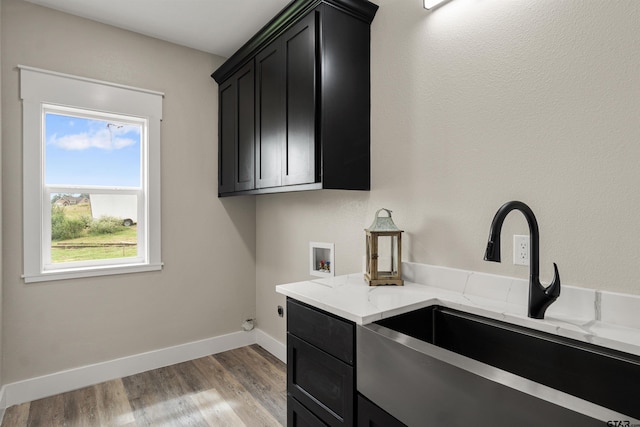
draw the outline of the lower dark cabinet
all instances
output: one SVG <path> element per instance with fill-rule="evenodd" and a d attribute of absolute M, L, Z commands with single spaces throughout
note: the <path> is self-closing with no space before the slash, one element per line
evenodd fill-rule
<path fill-rule="evenodd" d="M 339 317 L 298 301 L 287 298 L 287 378 L 288 404 L 288 426 L 328 426 L 333 427 L 346 426 L 350 427 L 355 426 L 356 383 L 355 378 L 355 324 Z"/>
<path fill-rule="evenodd" d="M 362 395 L 358 394 L 358 413 L 357 415 L 358 421 L 357 427 L 406 427 L 406 425 L 395 418 Z"/>
<path fill-rule="evenodd" d="M 350 365 L 354 365 L 355 337 L 355 325 L 342 319 L 329 315 L 310 306 L 291 299 L 287 301 L 287 310 L 288 332 L 293 335 L 335 357 Z"/>
<path fill-rule="evenodd" d="M 287 338 L 288 342 L 287 375 L 287 388 L 289 393 L 326 423 L 331 426 L 352 426 L 354 422 L 354 397 L 355 393 L 354 374 L 354 368 L 347 364 L 289 333 Z"/>
<path fill-rule="evenodd" d="M 311 412 L 290 395 L 287 396 L 287 427 L 325 427 L 328 426 L 319 419 Z"/>

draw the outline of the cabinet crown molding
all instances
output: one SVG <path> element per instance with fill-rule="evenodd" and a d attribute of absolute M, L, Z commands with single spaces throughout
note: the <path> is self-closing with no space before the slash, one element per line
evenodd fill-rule
<path fill-rule="evenodd" d="M 347 13 L 370 25 L 377 11 L 378 6 L 366 0 L 293 0 L 286 6 L 247 42 L 241 47 L 223 64 L 210 76 L 219 84 L 223 82 L 239 69 L 261 49 L 301 19 L 308 13 L 320 5 L 325 4 Z"/>

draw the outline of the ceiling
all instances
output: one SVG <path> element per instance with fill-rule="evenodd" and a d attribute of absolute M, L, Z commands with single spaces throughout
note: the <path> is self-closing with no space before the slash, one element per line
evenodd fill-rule
<path fill-rule="evenodd" d="M 32 3 L 69 13 L 142 34 L 211 53 L 225 57 L 229 57 L 274 16 L 289 3 L 289 0 L 26 0 Z"/>

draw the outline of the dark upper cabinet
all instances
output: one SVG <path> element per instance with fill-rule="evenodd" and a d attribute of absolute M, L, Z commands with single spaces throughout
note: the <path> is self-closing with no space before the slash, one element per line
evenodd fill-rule
<path fill-rule="evenodd" d="M 378 7 L 367 0 L 294 0 L 212 75 L 219 85 L 220 119 L 219 196 L 314 189 L 337 189 L 370 190 L 370 25 Z M 240 99 L 229 94 L 229 85 L 238 84 L 237 74 L 248 64 L 255 64 L 254 121 L 237 119 L 233 124 L 229 111 L 243 111 Z M 248 147 L 237 148 L 237 154 L 232 158 L 230 150 L 250 140 L 238 138 L 243 133 L 254 135 L 252 172 L 245 155 L 249 155 Z"/>
<path fill-rule="evenodd" d="M 219 194 L 235 191 L 234 181 L 235 171 L 235 155 L 237 111 L 237 87 L 233 78 L 231 78 L 219 87 L 219 142 L 218 151 L 219 155 L 218 164 L 218 188 Z"/>
<path fill-rule="evenodd" d="M 255 90 L 254 63 L 250 62 L 228 79 L 219 89 L 219 140 L 219 193 L 226 193 L 250 190 L 255 189 Z"/>
<path fill-rule="evenodd" d="M 281 177 L 283 144 L 286 129 L 285 114 L 285 82 L 284 51 L 278 39 L 258 54 L 255 60 L 257 73 L 256 92 L 256 188 L 263 188 L 282 186 L 282 175 Z"/>
<path fill-rule="evenodd" d="M 283 185 L 292 185 L 312 183 L 316 182 L 316 122 L 316 75 L 318 52 L 318 37 L 316 33 L 316 19 L 319 15 L 315 12 L 310 14 L 289 30 L 281 37 L 285 54 L 286 92 L 286 133 L 284 142 L 283 163 L 282 167 Z"/>
<path fill-rule="evenodd" d="M 316 128 L 316 107 L 315 85 L 317 57 L 316 14 L 311 13 L 268 46 L 256 56 L 256 127 L 257 131 L 256 150 L 256 185 L 257 189 L 303 184 L 316 183 L 316 146 L 315 142 Z"/>

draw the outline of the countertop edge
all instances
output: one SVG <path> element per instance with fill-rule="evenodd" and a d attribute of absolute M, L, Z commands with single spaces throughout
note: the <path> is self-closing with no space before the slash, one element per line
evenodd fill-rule
<path fill-rule="evenodd" d="M 380 287 L 355 289 L 362 285 L 356 280 L 361 275 L 356 273 L 328 279 L 311 280 L 279 285 L 275 287 L 277 293 L 300 301 L 360 325 L 366 325 L 376 321 L 430 306 L 439 305 L 500 321 L 620 351 L 640 357 L 640 330 L 599 321 L 548 314 L 545 319 L 532 319 L 526 316 L 526 306 L 514 305 L 510 306 L 506 301 L 494 301 L 476 296 L 472 298 L 458 292 L 405 281 L 405 286 L 384 287 L 387 294 L 400 294 L 413 290 L 411 303 L 399 303 L 394 306 L 371 310 L 371 291 Z M 368 301 L 360 301 L 360 309 L 364 306 L 370 309 L 365 313 L 360 310 L 351 310 L 345 302 L 339 299 L 334 305 L 327 301 L 332 298 L 323 298 L 319 295 L 330 295 L 351 289 L 357 290 L 360 300 L 367 294 Z M 510 312 L 504 307 L 514 307 L 523 313 Z M 632 337 L 631 342 L 625 341 L 624 337 Z M 312 296 L 311 288 L 319 290 Z"/>

